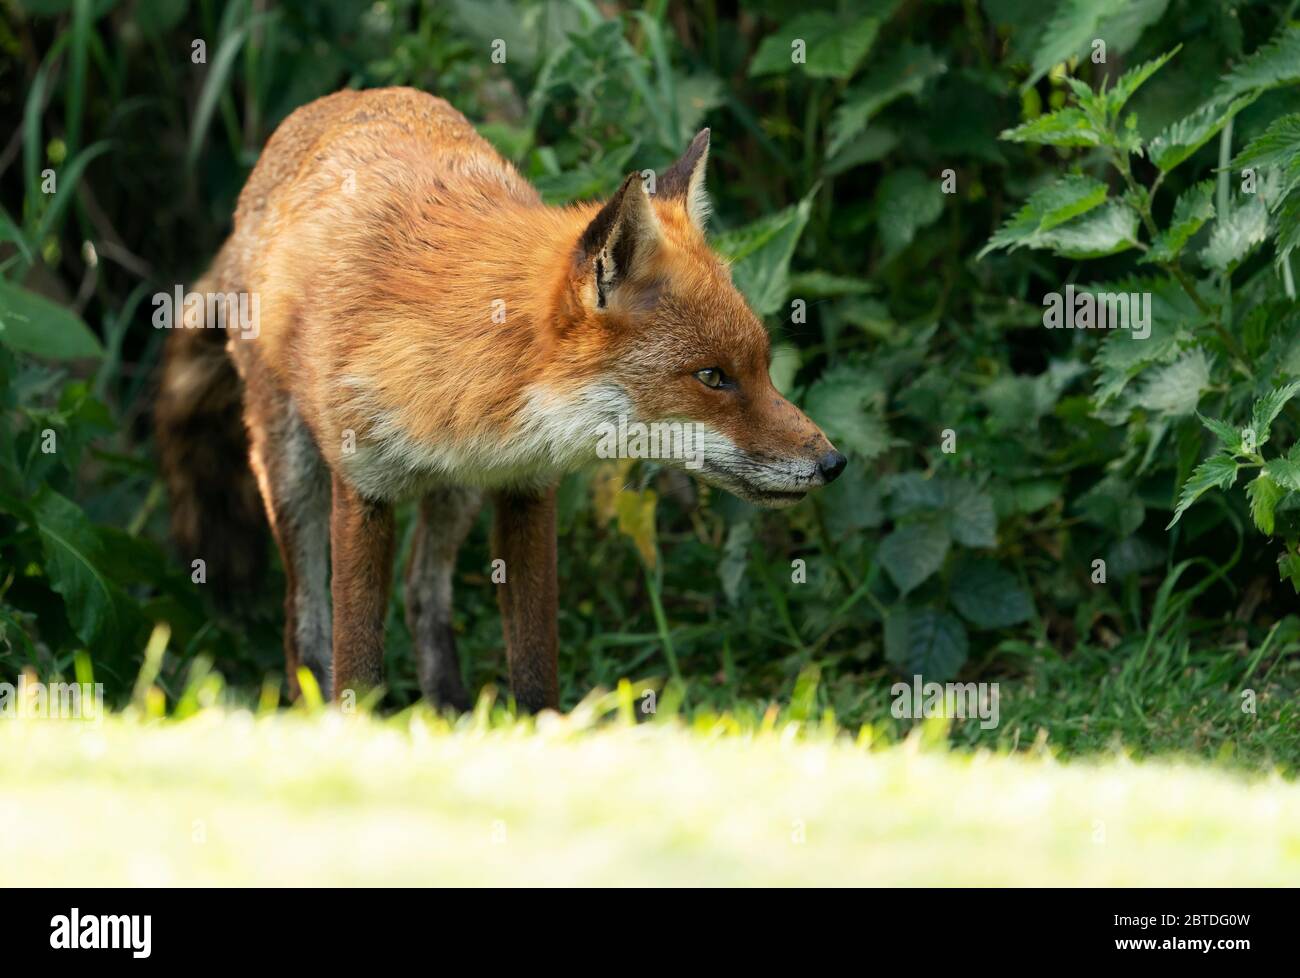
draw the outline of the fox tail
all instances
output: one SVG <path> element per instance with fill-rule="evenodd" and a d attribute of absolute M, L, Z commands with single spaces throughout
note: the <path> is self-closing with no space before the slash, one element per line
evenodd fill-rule
<path fill-rule="evenodd" d="M 161 384 L 155 407 L 155 427 L 163 475 L 170 498 L 171 531 L 176 546 L 187 564 L 203 559 L 207 578 L 219 603 L 229 606 L 233 600 L 252 591 L 261 582 L 266 566 L 266 521 L 248 455 L 248 439 L 242 416 L 242 383 L 226 349 L 226 329 L 185 327 L 195 325 L 181 322 L 180 310 L 175 310 L 173 326 L 165 346 Z M 226 291 L 219 281 L 220 257 L 216 266 L 194 289 L 201 294 Z"/>

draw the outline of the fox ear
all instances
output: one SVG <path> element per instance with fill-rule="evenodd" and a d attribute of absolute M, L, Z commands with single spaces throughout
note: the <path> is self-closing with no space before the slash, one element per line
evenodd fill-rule
<path fill-rule="evenodd" d="M 678 199 L 683 201 L 689 217 L 696 226 L 703 230 L 708 218 L 710 208 L 705 185 L 705 177 L 710 139 L 710 129 L 704 128 L 696 135 L 681 158 L 658 177 L 657 195 L 664 199 Z"/>
<path fill-rule="evenodd" d="M 597 308 L 605 308 L 611 294 L 621 283 L 635 277 L 654 249 L 659 239 L 659 227 L 639 173 L 631 173 L 588 226 L 579 241 L 579 250 L 582 262 L 593 269 Z"/>

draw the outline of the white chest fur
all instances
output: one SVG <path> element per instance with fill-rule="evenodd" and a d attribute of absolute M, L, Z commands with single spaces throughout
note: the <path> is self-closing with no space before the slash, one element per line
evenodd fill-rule
<path fill-rule="evenodd" d="M 600 425 L 629 416 L 631 405 L 626 393 L 616 384 L 601 381 L 564 396 L 540 385 L 530 388 L 513 425 L 503 433 L 487 433 L 438 440 L 416 439 L 402 425 L 396 411 L 385 409 L 370 411 L 371 427 L 357 439 L 355 450 L 341 458 L 347 476 L 360 492 L 372 498 L 393 500 L 417 495 L 437 486 L 455 485 L 487 489 L 544 485 L 595 458 Z M 364 385 L 355 377 L 348 384 L 364 398 Z"/>

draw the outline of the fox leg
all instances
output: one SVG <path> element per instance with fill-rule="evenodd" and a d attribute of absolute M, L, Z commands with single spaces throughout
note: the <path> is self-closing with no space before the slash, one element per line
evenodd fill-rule
<path fill-rule="evenodd" d="M 406 572 L 405 607 L 406 622 L 414 644 L 421 691 L 434 706 L 452 706 L 459 710 L 468 710 L 471 704 L 463 683 L 452 624 L 452 590 L 457 552 L 473 525 L 482 503 L 482 495 L 476 490 L 451 487 L 430 492 L 421 501 Z"/>
<path fill-rule="evenodd" d="M 299 696 L 298 668 L 304 665 L 311 671 L 325 698 L 331 694 L 331 629 L 329 584 L 329 541 L 330 475 L 310 432 L 288 397 L 274 394 L 266 398 L 248 398 L 246 413 L 250 442 L 250 461 L 282 560 L 286 579 L 284 642 L 287 676 L 291 697 Z"/>
<path fill-rule="evenodd" d="M 530 711 L 558 707 L 558 609 L 555 489 L 538 493 L 503 491 L 494 494 L 493 558 L 504 560 L 505 583 L 497 584 L 512 691 L 518 706 Z"/>
<path fill-rule="evenodd" d="M 380 687 L 384 677 L 384 633 L 391 583 L 395 540 L 392 504 L 365 498 L 337 474 L 334 478 L 330 527 L 332 579 L 331 584 L 334 613 L 334 699 L 339 700 L 347 689 L 360 694 Z"/>

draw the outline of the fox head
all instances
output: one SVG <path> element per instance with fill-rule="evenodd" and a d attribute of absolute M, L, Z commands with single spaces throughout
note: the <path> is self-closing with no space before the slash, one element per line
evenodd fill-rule
<path fill-rule="evenodd" d="M 728 266 L 711 250 L 703 233 L 709 207 L 704 187 L 710 130 L 697 134 L 683 156 L 653 182 L 651 195 L 641 174 L 633 172 L 589 222 L 578 241 L 567 289 L 565 334 L 573 340 L 572 350 L 598 374 L 602 387 L 616 391 L 620 409 L 642 434 L 646 425 L 685 441 L 688 451 L 667 451 L 661 442 L 656 458 L 693 470 L 706 481 L 757 505 L 776 507 L 794 504 L 808 491 L 835 480 L 847 463 L 815 423 L 775 389 L 769 375 L 771 357 L 768 332 L 733 284 Z"/>

